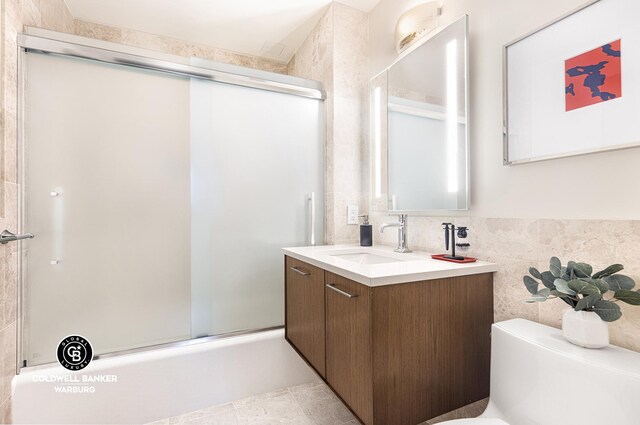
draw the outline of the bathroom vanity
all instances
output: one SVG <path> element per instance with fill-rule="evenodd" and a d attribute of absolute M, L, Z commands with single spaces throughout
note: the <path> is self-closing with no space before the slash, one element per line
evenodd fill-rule
<path fill-rule="evenodd" d="M 388 247 L 323 246 L 285 249 L 286 339 L 366 425 L 414 425 L 489 396 L 490 331 L 493 320 L 493 290 L 492 275 L 497 265 L 481 261 L 463 265 L 433 260 L 425 253 L 396 254 Z"/>

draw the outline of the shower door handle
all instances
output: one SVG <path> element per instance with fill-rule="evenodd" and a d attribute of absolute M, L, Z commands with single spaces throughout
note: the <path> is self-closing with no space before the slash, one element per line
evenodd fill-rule
<path fill-rule="evenodd" d="M 36 236 L 31 233 L 29 233 L 17 235 L 5 229 L 1 234 L 0 232 L 0 244 L 6 244 L 9 242 L 26 239 L 31 239 L 35 237 Z"/>
<path fill-rule="evenodd" d="M 310 245 L 315 247 L 315 235 L 316 219 L 315 196 L 315 192 L 311 192 L 308 198 L 310 205 Z"/>

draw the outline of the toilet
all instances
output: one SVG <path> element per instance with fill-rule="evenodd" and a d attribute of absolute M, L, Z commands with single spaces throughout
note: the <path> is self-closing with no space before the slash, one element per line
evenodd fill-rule
<path fill-rule="evenodd" d="M 564 339 L 560 330 L 523 319 L 515 319 L 494 324 L 492 328 L 492 346 L 490 400 L 486 411 L 478 418 L 448 421 L 441 424 L 455 425 L 639 425 L 640 419 L 637 407 L 640 400 L 640 353 L 612 346 L 601 349 L 586 349 L 573 345 Z"/>

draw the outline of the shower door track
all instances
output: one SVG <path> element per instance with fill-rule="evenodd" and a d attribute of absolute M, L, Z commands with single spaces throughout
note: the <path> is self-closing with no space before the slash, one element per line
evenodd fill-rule
<path fill-rule="evenodd" d="M 18 34 L 17 44 L 25 52 L 34 52 L 46 54 L 54 54 L 92 60 L 112 64 L 128 66 L 172 74 L 181 76 L 258 89 L 322 100 L 326 99 L 326 93 L 319 82 L 297 79 L 305 85 L 272 80 L 260 75 L 267 72 L 249 69 L 245 70 L 246 75 L 239 74 L 181 63 L 172 61 L 86 45 L 26 34 Z"/>
<path fill-rule="evenodd" d="M 180 63 L 181 57 L 176 56 L 176 61 L 147 56 L 46 37 L 27 34 L 18 34 L 17 40 L 18 50 L 18 125 L 17 132 L 19 176 L 20 186 L 24 189 L 25 179 L 24 124 L 24 54 L 31 52 L 72 57 L 166 73 L 191 78 L 281 93 L 324 101 L 327 94 L 319 82 L 240 67 L 236 67 L 239 73 L 235 73 Z M 193 345 L 231 337 L 251 334 L 284 328 L 284 325 L 259 329 L 252 329 L 146 346 L 99 354 L 94 359 L 105 358 L 160 349 Z M 26 368 L 32 369 L 51 365 L 52 363 L 33 366 L 28 366 L 23 356 L 23 337 L 24 313 L 23 304 L 24 277 L 22 271 L 22 255 L 18 255 L 18 272 L 16 346 L 16 374 L 20 374 L 21 369 Z M 22 229 L 24 214 L 22 188 L 18 193 L 18 228 Z M 268 78 L 272 74 L 272 78 L 284 80 L 289 78 L 297 82 L 276 81 Z M 18 240 L 18 252 L 22 252 L 23 242 Z M 148 55 L 155 54 L 149 50 Z"/>
<path fill-rule="evenodd" d="M 226 339 L 228 338 L 252 335 L 265 332 L 284 329 L 284 326 L 276 326 L 259 329 L 243 330 L 220 334 L 177 341 L 138 347 L 129 349 L 99 354 L 93 356 L 92 360 L 96 360 L 122 356 L 123 355 L 142 353 L 161 349 L 187 347 L 194 345 Z M 18 375 L 22 369 L 33 370 L 50 367 L 54 362 L 30 366 L 23 363 L 16 369 Z"/>

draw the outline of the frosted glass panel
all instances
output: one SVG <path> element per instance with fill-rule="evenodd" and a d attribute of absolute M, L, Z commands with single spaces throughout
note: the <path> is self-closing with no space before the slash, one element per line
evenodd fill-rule
<path fill-rule="evenodd" d="M 324 103 L 318 100 L 250 88 L 179 77 L 168 74 L 62 56 L 25 53 L 24 138 L 25 177 L 23 229 L 37 236 L 23 244 L 26 259 L 21 268 L 23 287 L 23 355 L 29 366 L 54 362 L 58 342 L 67 335 L 80 334 L 91 341 L 95 355 L 210 335 L 284 325 L 283 247 L 310 244 L 312 209 L 310 194 L 315 193 L 315 243 L 324 243 L 323 164 L 324 152 Z"/>
<path fill-rule="evenodd" d="M 26 221 L 23 227 L 36 234 L 36 238 L 28 242 L 28 258 L 23 270 L 25 274 L 25 357 L 30 365 L 55 361 L 55 348 L 62 338 L 75 332 L 91 340 L 96 354 L 190 338 L 190 215 L 189 80 L 169 75 L 57 56 L 28 53 L 26 57 L 25 130 L 26 186 Z"/>
<path fill-rule="evenodd" d="M 310 207 L 307 195 L 315 191 L 317 216 L 316 243 L 323 243 L 323 222 L 323 102 L 316 100 L 237 86 L 194 80 L 191 85 L 192 221 L 193 336 L 199 336 L 284 325 L 283 246 L 309 245 L 310 229 Z"/>

